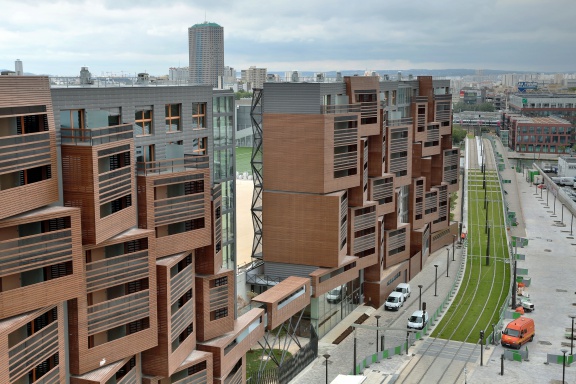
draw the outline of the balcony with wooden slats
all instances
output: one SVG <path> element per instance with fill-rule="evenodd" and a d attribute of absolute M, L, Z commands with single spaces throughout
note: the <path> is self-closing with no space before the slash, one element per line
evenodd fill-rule
<path fill-rule="evenodd" d="M 60 207 L 52 207 L 33 211 L 24 215 L 19 215 L 0 221 L 0 281 L 2 288 L 0 295 L 0 302 L 12 304 L 0 306 L 0 318 L 5 318 L 64 301 L 75 297 L 80 293 L 82 274 L 81 239 L 80 234 L 80 212 L 76 209 Z"/>
<path fill-rule="evenodd" d="M 138 163 L 138 224 L 140 228 L 155 229 L 157 241 L 157 257 L 167 256 L 194 249 L 212 245 L 212 222 L 210 176 L 208 168 L 198 167 L 198 163 L 189 163 L 186 158 L 160 162 Z M 207 160 L 206 156 L 201 157 Z"/>

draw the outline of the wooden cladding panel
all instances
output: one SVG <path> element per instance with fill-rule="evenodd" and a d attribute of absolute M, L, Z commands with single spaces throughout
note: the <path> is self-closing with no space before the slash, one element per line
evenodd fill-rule
<path fill-rule="evenodd" d="M 135 366 L 118 381 L 113 381 L 117 384 L 134 384 L 141 383 L 141 377 L 140 373 L 142 366 L 139 354 L 134 356 L 125 358 L 115 362 L 109 362 L 109 364 L 80 376 L 70 376 L 70 384 L 107 384 L 109 380 L 116 376 L 119 370 L 134 357 L 135 359 Z"/>
<path fill-rule="evenodd" d="M 181 372 L 198 364 L 205 363 L 207 368 L 191 376 L 188 376 L 180 381 L 181 380 L 174 382 L 170 376 L 166 377 L 159 376 L 145 375 L 142 380 L 142 384 L 164 384 L 181 383 L 179 382 L 187 383 L 188 378 L 194 384 L 209 384 L 213 383 L 213 358 L 211 353 L 201 351 L 197 350 L 193 350 L 177 368 L 173 375 L 177 375 Z"/>
<path fill-rule="evenodd" d="M 255 297 L 252 301 L 262 303 L 267 306 L 267 315 L 268 319 L 266 329 L 273 330 L 304 308 L 310 303 L 310 290 L 311 288 L 310 279 L 291 276 L 259 295 Z M 297 296 L 292 299 L 293 295 Z"/>
<path fill-rule="evenodd" d="M 202 228 L 171 235 L 157 237 L 157 258 L 171 255 L 190 250 L 212 245 L 212 217 L 209 170 L 205 169 L 195 170 L 158 175 L 146 176 L 138 176 L 138 226 L 142 228 L 155 229 L 158 225 L 156 216 L 157 210 L 155 210 L 155 196 L 154 189 L 160 187 L 172 184 L 185 183 L 183 182 L 174 182 L 174 179 L 182 176 L 202 174 L 204 183 L 203 202 L 203 209 L 204 227 Z M 185 216 L 182 216 L 182 221 L 186 220 L 186 215 L 191 216 L 192 207 L 189 203 L 181 206 L 180 212 Z M 192 196 L 194 195 L 184 195 L 181 197 Z"/>
<path fill-rule="evenodd" d="M 383 176 L 379 177 L 370 178 L 368 184 L 368 200 L 377 202 L 377 216 L 382 216 L 394 212 L 396 207 L 396 200 L 394 176 L 390 174 L 384 174 Z"/>
<path fill-rule="evenodd" d="M 359 124 L 359 132 L 360 136 L 378 135 L 380 128 L 380 114 L 378 110 L 380 103 L 380 88 L 378 76 L 345 76 L 344 81 L 346 85 L 346 91 L 349 97 L 349 102 L 352 104 L 361 104 L 361 117 L 375 117 L 374 122 L 363 124 Z M 358 91 L 362 93 L 368 92 L 373 93 L 376 99 L 372 102 L 366 103 L 360 103 L 356 101 L 355 96 Z"/>
<path fill-rule="evenodd" d="M 142 353 L 143 373 L 150 376 L 169 376 L 173 374 L 196 347 L 196 331 L 197 327 L 194 314 L 188 319 L 188 323 L 193 323 L 193 332 L 172 352 L 172 346 L 173 332 L 171 320 L 171 305 L 187 291 L 192 288 L 192 299 L 186 304 L 194 306 L 197 293 L 195 289 L 194 259 L 192 256 L 192 263 L 186 267 L 175 276 L 171 278 L 170 270 L 189 255 L 189 252 L 156 261 L 157 285 L 158 344 L 158 345 Z"/>
<path fill-rule="evenodd" d="M 51 168 L 51 178 L 37 182 L 8 189 L 0 190 L 0 198 L 2 202 L 0 205 L 0 220 L 12 216 L 31 210 L 51 204 L 58 201 L 58 173 L 55 138 L 55 133 L 53 130 L 49 132 L 49 160 L 29 166 L 32 167 L 49 164 Z M 10 149 L 7 147 L 0 147 L 0 153 L 5 153 Z M 23 170 L 29 168 L 24 162 L 17 170 Z M 11 173 L 16 170 L 10 170 Z"/>
<path fill-rule="evenodd" d="M 265 315 L 264 310 L 255 308 L 238 318 L 234 323 L 233 330 L 215 340 L 198 344 L 198 349 L 204 351 L 212 353 L 213 357 L 213 371 L 215 377 L 227 377 L 238 361 L 243 358 L 247 351 L 261 339 L 264 335 L 265 329 L 264 325 L 265 319 Z"/>
<path fill-rule="evenodd" d="M 84 244 L 98 244 L 136 225 L 136 216 L 137 212 L 136 201 L 136 192 L 134 170 L 134 164 L 129 165 L 131 171 L 121 177 L 130 181 L 130 190 L 132 205 L 108 216 L 101 218 L 100 207 L 103 194 L 100 191 L 100 183 L 98 171 L 98 151 L 109 150 L 126 145 L 130 146 L 130 158 L 134 159 L 134 147 L 133 138 L 121 141 L 92 146 L 62 145 L 62 157 L 64 205 L 82 208 L 82 228 Z"/>
<path fill-rule="evenodd" d="M 68 243 L 68 252 L 71 256 L 73 273 L 66 276 L 18 288 L 0 292 L 0 319 L 13 316 L 47 306 L 56 304 L 75 297 L 80 294 L 83 283 L 83 261 L 81 249 L 80 216 L 80 211 L 76 209 L 59 207 L 51 207 L 37 211 L 32 214 L 17 216 L 0 221 L 0 232 L 22 225 L 52 219 L 64 217 L 70 217 L 71 227 L 66 230 L 71 232 Z M 2 241 L 12 244 L 19 239 L 16 232 L 14 236 L 4 236 Z M 25 248 L 19 246 L 18 253 L 23 252 Z M 3 254 L 0 250 L 0 263 L 2 263 Z M 43 242 L 48 246 L 50 241 Z"/>
<path fill-rule="evenodd" d="M 398 225 L 398 230 L 386 230 L 385 249 L 386 260 L 385 264 L 387 268 L 409 259 L 410 255 L 410 224 Z M 398 251 L 392 255 L 390 255 L 390 251 L 397 249 Z M 397 235 L 391 235 L 394 231 L 399 231 Z M 404 247 L 402 251 L 399 247 Z"/>
<path fill-rule="evenodd" d="M 340 249 L 340 194 L 318 195 L 269 192 L 264 191 L 263 196 L 263 203 L 267 210 L 263 214 L 263 231 L 264 235 L 263 252 L 266 261 L 330 267 L 335 267 L 341 264 L 345 256 L 346 248 Z"/>
<path fill-rule="evenodd" d="M 213 338 L 233 330 L 234 326 L 234 270 L 223 269 L 217 274 L 206 276 L 197 275 L 195 281 L 196 295 L 195 293 L 196 307 L 197 341 L 206 341 Z M 216 289 L 210 287 L 210 281 L 223 277 L 227 277 L 227 299 L 225 303 L 217 308 L 211 308 L 210 299 L 211 290 Z M 218 319 L 211 320 L 211 312 L 219 308 L 226 308 L 228 312 L 226 317 Z"/>
<path fill-rule="evenodd" d="M 100 248 L 108 246 L 146 238 L 148 242 L 148 277 L 149 287 L 147 291 L 147 309 L 140 318 L 149 317 L 149 328 L 140 331 L 90 348 L 88 347 L 89 325 L 90 318 L 89 313 L 90 308 L 97 307 L 88 305 L 86 292 L 82 293 L 75 299 L 68 301 L 68 320 L 70 332 L 69 342 L 70 372 L 75 375 L 81 375 L 98 368 L 103 357 L 110 362 L 120 360 L 156 346 L 158 342 L 157 315 L 156 273 L 154 263 L 156 246 L 153 231 L 132 229 L 96 245 L 84 245 L 84 253 L 89 250 L 95 252 Z M 140 291 L 139 294 L 146 291 Z"/>
<path fill-rule="evenodd" d="M 15 382 L 22 378 L 27 377 L 28 372 L 40 363 L 57 352 L 59 356 L 59 365 L 48 372 L 42 379 L 46 379 L 48 384 L 57 383 L 62 383 L 66 381 L 66 360 L 64 324 L 65 320 L 62 302 L 54 306 L 49 306 L 10 318 L 0 322 L 0 359 L 4 362 L 0 366 L 0 382 L 5 383 Z M 35 344 L 18 344 L 9 348 L 9 335 L 54 307 L 57 309 L 58 319 L 30 337 L 25 338 L 29 341 L 37 340 Z M 21 351 L 14 355 L 17 350 Z"/>
<path fill-rule="evenodd" d="M 347 256 L 344 261 L 339 267 L 330 269 L 322 268 L 310 273 L 311 283 L 313 289 L 313 293 L 312 297 L 317 298 L 338 286 L 345 284 L 359 276 L 359 269 L 357 265 L 358 258 L 356 257 Z M 342 272 L 329 278 L 324 277 L 340 269 L 341 268 L 345 269 Z"/>
<path fill-rule="evenodd" d="M 264 154 L 264 178 L 266 182 L 266 189 L 271 190 L 318 193 L 328 193 L 349 188 L 360 185 L 360 174 L 342 177 L 334 179 L 334 115 L 311 115 L 263 114 L 263 123 L 266 127 L 266 134 L 263 139 L 266 150 Z M 358 158 L 356 169 L 359 165 Z"/>
<path fill-rule="evenodd" d="M 380 127 L 380 132 L 376 135 L 368 136 L 369 157 L 368 158 L 368 172 L 370 177 L 378 177 L 382 176 L 385 172 L 386 160 L 386 132 L 385 127 Z"/>

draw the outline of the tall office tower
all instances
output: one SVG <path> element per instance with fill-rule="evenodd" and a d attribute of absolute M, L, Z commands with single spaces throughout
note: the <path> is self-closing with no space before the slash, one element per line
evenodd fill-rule
<path fill-rule="evenodd" d="M 211 86 L 154 86 L 111 87 L 82 84 L 75 78 L 68 87 L 51 88 L 47 77 L 0 76 L 0 153 L 8 155 L 0 157 L 0 225 L 0 357 L 8 363 L 0 366 L 0 383 L 88 384 L 129 383 L 161 384 L 177 382 L 214 383 L 245 383 L 245 354 L 264 333 L 264 309 L 255 309 L 235 318 L 235 269 L 226 267 L 225 257 L 232 258 L 234 243 L 234 195 L 229 179 L 235 168 L 226 156 L 225 169 L 211 159 L 218 148 L 226 153 L 228 140 L 233 145 L 235 132 L 227 126 L 233 126 L 234 97 L 231 91 L 213 91 Z M 213 114 L 225 121 L 222 132 L 213 129 Z M 214 146 L 214 131 L 225 143 Z"/>
<path fill-rule="evenodd" d="M 215 23 L 205 22 L 194 25 L 188 29 L 189 45 L 189 59 L 190 81 L 194 84 L 209 84 L 213 87 L 218 87 L 219 81 L 224 75 L 224 36 L 223 27 Z"/>
<path fill-rule="evenodd" d="M 19 59 L 18 58 L 15 62 L 15 74 L 18 76 L 23 76 L 23 64 L 21 60 Z"/>
<path fill-rule="evenodd" d="M 262 90 L 255 90 L 253 110 L 261 112 L 261 124 L 257 125 L 254 142 L 256 156 L 262 156 L 261 173 L 255 177 L 253 216 L 261 215 L 261 220 L 255 219 L 254 257 L 262 259 L 259 278 L 249 277 L 256 291 L 267 289 L 266 282 L 283 280 L 292 275 L 311 279 L 312 293 L 308 320 L 320 336 L 324 335 L 357 306 L 364 302 L 379 308 L 398 283 L 407 282 L 420 272 L 430 253 L 453 241 L 458 225 L 449 219 L 450 193 L 458 190 L 459 150 L 451 146 L 451 98 L 448 80 L 433 81 L 431 77 L 380 82 L 375 76 L 344 77 L 343 82 L 319 83 L 265 83 Z"/>

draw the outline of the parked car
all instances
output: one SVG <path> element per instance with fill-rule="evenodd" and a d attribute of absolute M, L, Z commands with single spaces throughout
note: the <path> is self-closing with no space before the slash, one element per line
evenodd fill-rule
<path fill-rule="evenodd" d="M 421 330 L 425 327 L 428 322 L 429 318 L 428 312 L 427 312 L 419 310 L 415 311 L 408 319 L 407 329 L 417 329 Z"/>
<path fill-rule="evenodd" d="M 395 291 L 398 292 L 402 293 L 404 296 L 404 301 L 406 301 L 411 294 L 411 289 L 409 284 L 407 283 L 401 283 L 396 287 Z"/>
<path fill-rule="evenodd" d="M 329 291 L 326 296 L 328 303 L 338 303 L 345 297 L 347 290 L 346 284 L 342 286 L 339 286 Z"/>
<path fill-rule="evenodd" d="M 398 310 L 403 306 L 404 302 L 404 296 L 401 292 L 393 291 L 388 297 L 386 301 L 384 306 L 386 310 Z"/>

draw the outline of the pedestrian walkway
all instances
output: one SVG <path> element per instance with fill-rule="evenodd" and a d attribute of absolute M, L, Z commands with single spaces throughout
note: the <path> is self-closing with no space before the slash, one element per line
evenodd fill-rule
<path fill-rule="evenodd" d="M 405 342 L 407 319 L 414 311 L 418 310 L 419 300 L 419 285 L 423 285 L 421 302 L 426 302 L 428 313 L 434 313 L 448 296 L 456 280 L 457 272 L 461 266 L 461 247 L 456 244 L 454 261 L 452 261 L 452 245 L 446 246 L 450 251 L 448 277 L 446 277 L 447 252 L 445 247 L 430 255 L 422 271 L 410 282 L 412 293 L 404 307 L 399 312 L 390 312 L 366 306 L 360 306 L 320 340 L 318 350 L 319 357 L 294 379 L 291 383 L 304 383 L 308 384 L 325 382 L 325 361 L 324 354 L 329 354 L 328 373 L 330 383 L 339 374 L 350 374 L 353 369 L 353 357 L 354 333 L 350 334 L 347 338 L 338 345 L 331 343 L 364 313 L 370 316 L 363 324 L 375 326 L 377 322 L 376 315 L 382 316 L 378 321 L 379 325 L 388 327 L 384 334 L 384 350 L 399 345 Z M 410 361 L 414 347 L 423 341 L 417 341 L 409 346 L 408 356 L 404 350 L 399 354 L 372 364 L 363 372 L 370 377 L 366 383 L 380 383 L 384 380 L 394 377 L 399 369 Z M 376 352 L 376 332 L 372 330 L 358 329 L 356 333 L 357 351 L 357 363 L 365 357 Z M 438 275 L 435 297 L 435 282 L 436 270 L 434 264 L 438 265 L 437 271 Z"/>

